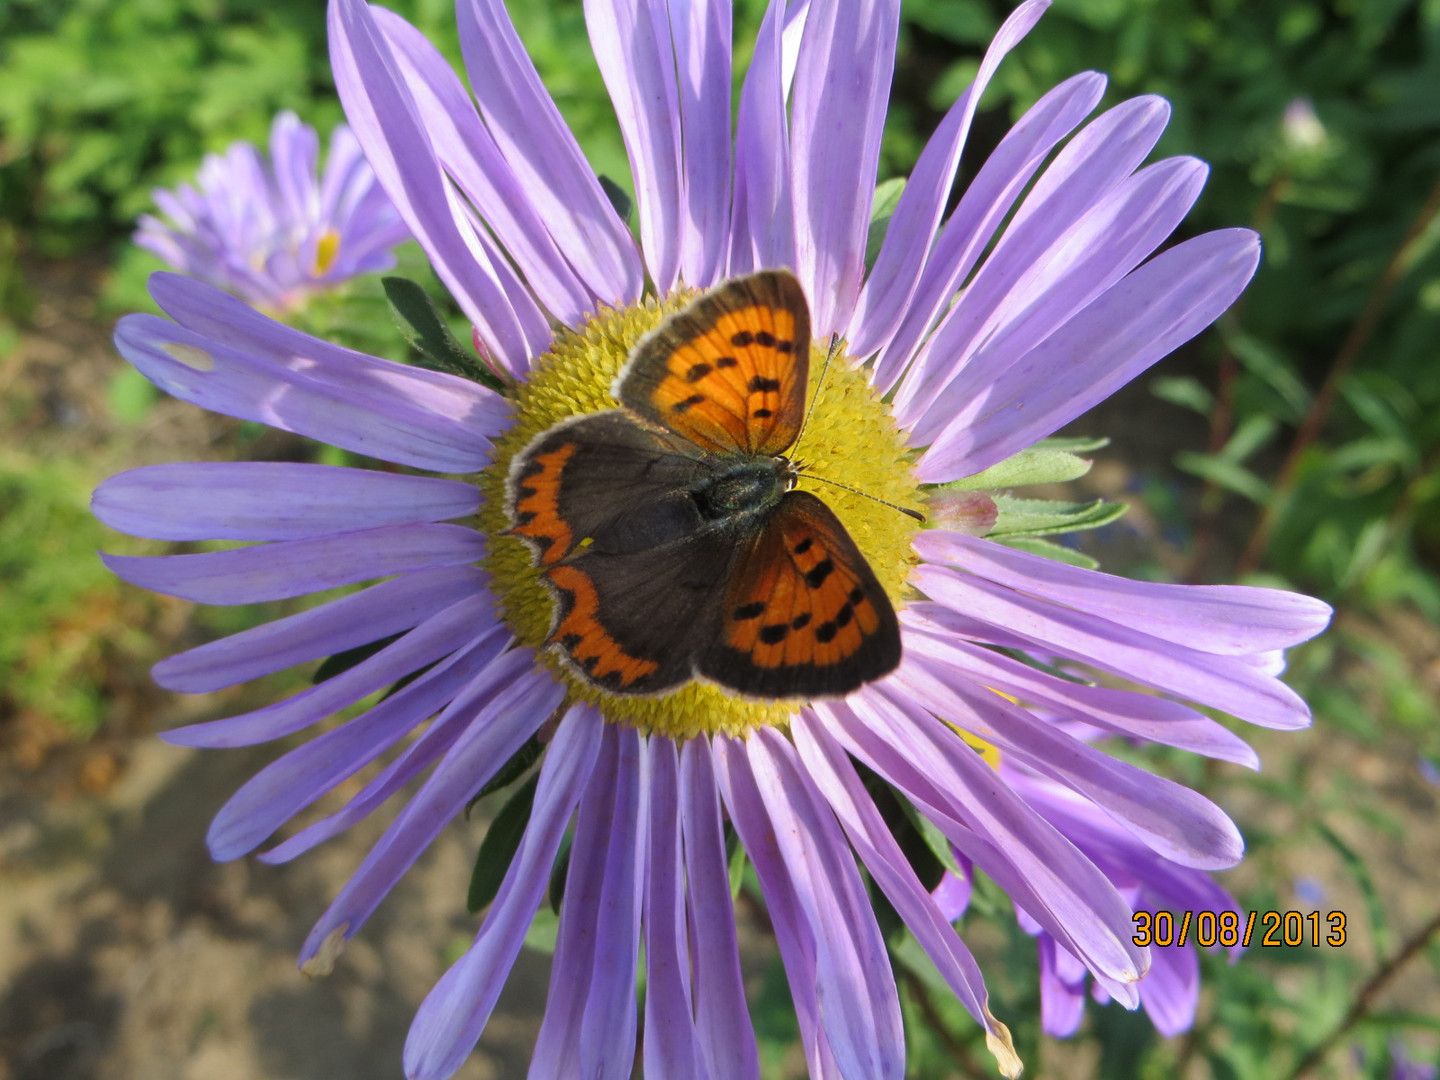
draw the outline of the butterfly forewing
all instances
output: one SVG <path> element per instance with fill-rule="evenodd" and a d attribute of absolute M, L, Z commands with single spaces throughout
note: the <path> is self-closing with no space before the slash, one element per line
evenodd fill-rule
<path fill-rule="evenodd" d="M 527 541 L 535 553 L 537 566 L 555 565 L 583 544 L 611 551 L 650 549 L 691 531 L 700 525 L 694 504 L 686 493 L 714 472 L 712 467 L 657 433 L 642 427 L 617 409 L 561 422 L 538 435 L 512 462 L 507 494 L 511 533 Z"/>
<path fill-rule="evenodd" d="M 817 497 L 805 492 L 789 492 L 750 546 L 738 555 L 723 599 L 718 640 L 699 658 L 700 674 L 751 695 L 769 697 L 840 695 L 888 673 L 898 665 L 901 651 L 898 623 L 891 603 L 867 562 L 838 519 Z"/>
<path fill-rule="evenodd" d="M 790 271 L 774 270 L 734 279 L 704 294 L 639 342 L 615 386 L 616 398 L 639 415 L 670 430 L 711 454 L 777 455 L 796 440 L 803 418 L 809 359 L 810 330 L 808 308 L 800 284 Z"/>

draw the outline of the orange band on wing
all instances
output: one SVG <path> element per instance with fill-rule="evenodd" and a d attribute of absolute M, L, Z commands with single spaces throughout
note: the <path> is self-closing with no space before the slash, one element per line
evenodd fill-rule
<path fill-rule="evenodd" d="M 560 514 L 558 503 L 561 476 L 566 464 L 576 451 L 577 443 L 566 443 L 551 451 L 533 456 L 527 463 L 525 471 L 515 482 L 514 524 L 510 532 L 531 542 L 537 554 L 539 565 L 551 565 L 569 554 L 573 541 L 571 530 Z"/>
<path fill-rule="evenodd" d="M 549 570 L 545 573 L 553 585 L 568 596 L 568 609 L 549 638 L 550 642 L 559 644 L 588 676 L 597 682 L 615 676 L 621 687 L 627 687 L 658 669 L 658 663 L 629 655 L 598 621 L 599 599 L 593 583 L 588 575 L 572 566 L 562 565 Z"/>

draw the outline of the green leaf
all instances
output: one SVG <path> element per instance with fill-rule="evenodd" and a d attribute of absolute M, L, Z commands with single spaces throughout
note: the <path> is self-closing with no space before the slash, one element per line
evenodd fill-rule
<path fill-rule="evenodd" d="M 1021 536 L 1012 536 L 998 539 L 998 542 L 1015 549 L 1063 563 L 1088 569 L 1096 569 L 1099 565 L 1098 561 L 1083 553 L 1037 537 Z"/>
<path fill-rule="evenodd" d="M 1223 331 L 1226 343 L 1247 370 L 1262 380 L 1280 397 L 1287 407 L 1287 419 L 1298 420 L 1309 408 L 1311 401 L 1310 391 L 1291 365 L 1276 348 L 1258 338 L 1240 331 Z"/>
<path fill-rule="evenodd" d="M 1151 393 L 1156 397 L 1171 404 L 1190 409 L 1205 417 L 1209 417 L 1214 407 L 1215 401 L 1213 393 L 1192 376 L 1160 376 L 1151 381 L 1150 386 Z"/>
<path fill-rule="evenodd" d="M 1324 841 L 1335 850 L 1350 873 L 1363 896 L 1375 950 L 1380 955 L 1387 955 L 1391 948 L 1391 935 L 1386 916 L 1386 902 L 1381 896 L 1375 881 L 1364 861 L 1356 851 L 1324 822 L 1318 820 L 1314 825 Z"/>
<path fill-rule="evenodd" d="M 1089 471 L 1091 462 L 1064 450 L 1054 449 L 1037 444 L 979 473 L 939 486 L 951 490 L 989 490 L 1045 483 L 1059 483 L 1079 478 Z"/>
<path fill-rule="evenodd" d="M 402 632 L 332 655 L 322 662 L 312 676 L 312 682 L 318 684 L 345 672 L 374 655 L 403 636 Z"/>
<path fill-rule="evenodd" d="M 917 810 L 905 798 L 898 800 L 919 836 L 924 840 L 926 846 L 944 868 L 957 876 L 964 876 L 948 840 L 942 832 L 924 814 Z"/>
<path fill-rule="evenodd" d="M 120 423 L 129 426 L 139 424 L 147 418 L 160 396 L 158 388 L 136 369 L 127 365 L 118 372 L 110 381 L 107 394 L 110 413 Z M 0 356 L 8 351 L 0 347 Z"/>
<path fill-rule="evenodd" d="M 474 806 L 479 800 L 506 787 L 517 779 L 533 765 L 543 751 L 545 746 L 537 735 L 530 738 L 467 803 L 464 812 L 467 817 Z"/>
<path fill-rule="evenodd" d="M 453 335 L 428 293 L 416 282 L 397 276 L 385 276 L 381 281 L 392 312 L 403 336 L 421 356 L 420 366 L 458 376 L 479 383 L 499 392 L 506 388 L 499 378 L 484 365 L 472 350 L 466 350 Z"/>
<path fill-rule="evenodd" d="M 543 906 L 538 909 L 524 938 L 524 945 L 545 955 L 553 955 L 558 938 L 558 915 L 553 911 Z"/>
<path fill-rule="evenodd" d="M 573 840 L 573 829 L 566 831 L 556 855 L 548 885 L 551 912 L 558 916 L 562 904 L 567 878 Z"/>
<path fill-rule="evenodd" d="M 1239 463 L 1223 457 L 1190 451 L 1176 453 L 1175 462 L 1177 467 L 1210 482 L 1223 489 L 1234 492 L 1257 503 L 1264 503 L 1270 498 L 1270 487 L 1265 481 Z"/>
<path fill-rule="evenodd" d="M 1274 436 L 1279 427 L 1279 422 L 1267 414 L 1255 414 L 1242 421 L 1220 452 L 1220 456 L 1231 462 L 1241 463 L 1257 451 Z"/>
<path fill-rule="evenodd" d="M 743 845 L 738 843 L 738 839 L 728 854 L 728 875 L 732 902 L 738 897 L 743 881 L 745 868 L 747 863 L 747 854 Z"/>
<path fill-rule="evenodd" d="M 629 194 L 615 181 L 605 174 L 599 174 L 598 179 L 601 187 L 617 214 L 627 225 L 630 223 L 633 210 L 633 201 Z"/>
<path fill-rule="evenodd" d="M 994 501 L 999 513 L 995 525 L 987 536 L 994 538 L 1009 535 L 1051 535 L 1098 528 L 1116 520 L 1128 510 L 1128 504 L 1111 503 L 1099 498 L 1085 503 L 1024 499 L 1011 496 L 995 496 Z"/>
<path fill-rule="evenodd" d="M 895 209 L 906 184 L 906 179 L 902 177 L 895 177 L 882 182 L 876 187 L 872 204 L 872 211 L 866 243 L 865 262 L 867 271 L 872 269 L 887 233 Z"/>
<path fill-rule="evenodd" d="M 470 880 L 467 898 L 467 910 L 473 914 L 483 910 L 494 898 L 515 855 L 530 819 L 538 775 L 516 790 L 492 821 L 480 846 Z"/>

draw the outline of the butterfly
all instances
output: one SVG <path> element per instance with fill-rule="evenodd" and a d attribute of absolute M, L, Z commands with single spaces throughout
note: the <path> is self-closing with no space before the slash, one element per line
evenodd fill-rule
<path fill-rule="evenodd" d="M 559 649 L 582 680 L 614 695 L 659 695 L 697 678 L 760 699 L 842 695 L 895 669 L 901 657 L 900 633 L 894 609 L 867 561 L 834 513 L 813 493 L 795 490 L 800 468 L 786 456 L 803 427 L 810 355 L 810 318 L 803 288 L 788 270 L 767 270 L 723 282 L 671 316 L 634 346 L 611 391 L 622 408 L 568 418 L 540 433 L 512 459 L 506 490 L 509 533 L 526 541 L 555 602 L 547 643 Z"/>

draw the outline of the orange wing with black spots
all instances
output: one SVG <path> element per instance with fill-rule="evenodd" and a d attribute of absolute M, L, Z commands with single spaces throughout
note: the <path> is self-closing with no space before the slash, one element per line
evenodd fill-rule
<path fill-rule="evenodd" d="M 733 279 L 707 292 L 641 340 L 615 384 L 614 395 L 626 407 L 694 443 L 699 449 L 715 454 L 778 455 L 795 442 L 803 420 L 810 351 L 809 309 L 799 282 L 788 270 L 773 270 Z"/>
<path fill-rule="evenodd" d="M 804 492 L 789 492 L 748 549 L 739 554 L 723 597 L 719 639 L 699 660 L 699 674 L 757 697 L 842 695 L 893 670 L 900 663 L 901 647 L 898 623 L 892 605 L 867 562 L 836 516 L 816 497 Z"/>

